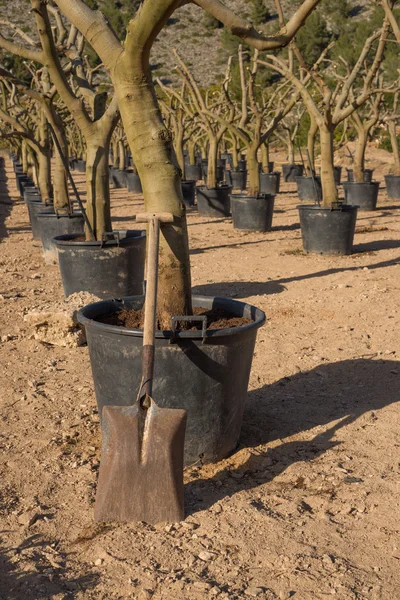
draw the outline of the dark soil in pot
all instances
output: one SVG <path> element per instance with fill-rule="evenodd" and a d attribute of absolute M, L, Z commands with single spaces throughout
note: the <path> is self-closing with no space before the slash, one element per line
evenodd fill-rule
<path fill-rule="evenodd" d="M 345 203 L 350 206 L 358 206 L 360 211 L 372 211 L 376 209 L 379 191 L 379 182 L 364 183 L 350 182 L 343 183 Z"/>
<path fill-rule="evenodd" d="M 181 182 L 183 199 L 186 206 L 190 207 L 194 206 L 195 202 L 196 180 L 182 180 Z"/>
<path fill-rule="evenodd" d="M 260 183 L 260 193 L 271 194 L 275 195 L 279 193 L 280 187 L 280 176 L 281 176 L 280 172 L 276 172 L 272 173 L 259 173 Z"/>
<path fill-rule="evenodd" d="M 153 394 L 159 406 L 184 408 L 189 412 L 185 440 L 185 465 L 213 462 L 226 458 L 236 447 L 239 439 L 257 330 L 265 322 L 265 314 L 256 307 L 230 299 L 194 296 L 192 305 L 210 310 L 221 309 L 229 312 L 233 317 L 244 317 L 252 321 L 248 324 L 233 328 L 207 330 L 204 340 L 202 331 L 179 331 L 171 344 L 172 331 L 156 331 L 155 369 Z M 135 400 L 141 377 L 142 330 L 107 325 L 93 320 L 126 309 L 140 309 L 143 304 L 143 297 L 97 303 L 84 307 L 78 314 L 79 321 L 85 326 L 97 401 L 100 417 L 104 405 L 129 405 Z"/>
<path fill-rule="evenodd" d="M 53 238 L 58 235 L 69 234 L 78 234 L 82 235 L 84 232 L 84 221 L 82 213 L 78 212 L 74 212 L 70 215 L 66 214 L 58 214 L 53 211 L 48 209 L 37 214 L 37 223 L 43 250 L 44 259 L 46 264 L 52 264 L 56 263 L 58 258 L 57 249 L 53 242 Z"/>
<path fill-rule="evenodd" d="M 357 206 L 338 205 L 334 208 L 326 208 L 315 205 L 302 205 L 297 207 L 299 211 L 301 229 L 304 251 L 311 253 L 333 255 L 342 254 L 344 255 L 351 254 L 352 250 L 357 214 Z"/>
<path fill-rule="evenodd" d="M 400 175 L 385 175 L 385 179 L 387 190 L 387 195 L 389 199 L 394 200 L 400 200 Z"/>
<path fill-rule="evenodd" d="M 58 251 L 59 265 L 64 291 L 66 297 L 76 292 L 86 291 L 100 298 L 116 298 L 138 294 L 143 292 L 144 269 L 146 239 L 145 231 L 137 230 L 115 232 L 117 238 L 103 242 L 81 240 L 79 235 L 61 235 L 54 238 L 53 242 Z"/>
<path fill-rule="evenodd" d="M 140 178 L 138 174 L 132 171 L 127 171 L 125 172 L 126 180 L 126 186 L 129 192 L 136 193 L 142 193 L 142 187 Z"/>
<path fill-rule="evenodd" d="M 205 186 L 199 186 L 196 188 L 197 194 L 197 203 L 199 214 L 208 217 L 217 218 L 230 216 L 231 211 L 230 206 L 230 194 L 232 190 L 232 186 L 224 185 L 217 188 L 212 188 L 210 189 Z"/>
<path fill-rule="evenodd" d="M 296 182 L 299 200 L 302 201 L 317 202 L 321 200 L 322 196 L 322 190 L 321 181 L 320 177 L 305 177 L 296 177 Z"/>
<path fill-rule="evenodd" d="M 275 195 L 261 194 L 257 196 L 249 196 L 245 194 L 231 194 L 231 204 L 233 224 L 234 229 L 248 231 L 262 232 L 271 231 L 272 225 Z"/>
<path fill-rule="evenodd" d="M 366 169 L 363 172 L 364 183 L 372 183 L 373 169 Z M 354 182 L 354 174 L 353 169 L 347 169 L 347 173 L 348 181 L 350 182 Z"/>

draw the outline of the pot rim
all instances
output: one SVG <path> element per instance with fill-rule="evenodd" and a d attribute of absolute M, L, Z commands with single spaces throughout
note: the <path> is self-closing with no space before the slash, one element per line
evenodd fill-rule
<path fill-rule="evenodd" d="M 391 174 L 387 174 L 383 176 L 386 178 L 386 177 L 391 178 L 399 178 L 400 180 L 400 175 Z"/>
<path fill-rule="evenodd" d="M 105 324 L 97 321 L 85 315 L 85 312 L 92 312 L 98 309 L 108 307 L 109 309 L 116 306 L 123 306 L 124 301 L 135 301 L 144 303 L 144 296 L 131 296 L 118 299 L 109 299 L 87 305 L 79 310 L 77 314 L 77 318 L 80 324 L 84 326 L 118 335 L 125 335 L 135 337 L 143 337 L 143 330 Z M 219 329 L 206 329 L 206 338 L 224 337 L 242 333 L 254 329 L 260 328 L 266 322 L 266 314 L 259 308 L 247 303 L 238 301 L 230 298 L 199 295 L 194 294 L 193 299 L 200 306 L 202 302 L 209 303 L 211 301 L 221 305 L 234 305 L 242 307 L 244 312 L 245 308 L 249 307 L 253 319 L 252 323 L 231 328 Z M 186 331 L 176 332 L 174 337 L 178 339 L 194 339 L 199 340 L 203 339 L 203 333 L 199 330 L 194 331 Z M 157 330 L 154 335 L 158 339 L 170 339 L 172 336 L 172 330 Z M 103 312 L 98 312 L 95 316 L 109 314 L 118 311 L 109 311 Z"/>
<path fill-rule="evenodd" d="M 228 184 L 224 184 L 218 187 L 209 188 L 205 185 L 196 186 L 196 189 L 212 191 L 219 190 L 233 189 L 233 186 L 227 185 Z"/>
<path fill-rule="evenodd" d="M 352 205 L 344 204 L 344 203 L 339 207 L 335 207 L 335 208 L 320 206 L 316 204 L 302 205 L 297 205 L 296 209 L 303 210 L 310 209 L 331 212 L 344 212 L 342 211 L 353 212 L 351 211 L 356 210 L 360 207 L 357 205 Z"/>
<path fill-rule="evenodd" d="M 276 194 L 262 193 L 257 194 L 259 195 L 249 195 L 246 193 L 234 193 L 230 194 L 230 199 L 242 199 L 240 198 L 251 200 L 258 200 L 256 199 L 269 200 L 276 198 Z"/>
<path fill-rule="evenodd" d="M 103 241 L 97 240 L 74 241 L 74 238 L 81 237 L 83 233 L 67 234 L 59 235 L 52 238 L 52 242 L 58 247 L 101 247 L 99 248 L 114 246 L 129 245 L 129 242 L 140 240 L 146 236 L 146 230 L 119 230 L 125 232 L 129 231 L 132 235 L 120 238 L 119 243 L 116 239 Z"/>
<path fill-rule="evenodd" d="M 260 172 L 260 176 L 265 176 L 272 177 L 270 176 L 279 177 L 281 176 L 281 172 L 277 171 L 273 171 L 273 172 L 266 173 Z"/>
<path fill-rule="evenodd" d="M 360 186 L 358 185 L 365 186 L 374 186 L 379 188 L 380 184 L 380 182 L 379 181 L 363 182 L 357 182 L 351 181 L 353 182 L 347 181 L 346 183 L 346 181 L 342 183 L 343 187 L 350 186 Z"/>
<path fill-rule="evenodd" d="M 41 213 L 37 213 L 39 214 L 36 216 L 43 218 L 47 217 L 56 218 L 83 218 L 83 214 L 80 212 L 76 212 L 76 211 L 70 214 L 58 214 L 53 210 L 51 211 L 45 211 Z"/>

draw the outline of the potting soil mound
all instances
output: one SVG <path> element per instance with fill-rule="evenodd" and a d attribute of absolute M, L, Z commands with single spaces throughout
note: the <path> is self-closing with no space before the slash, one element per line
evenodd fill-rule
<path fill-rule="evenodd" d="M 198 307 L 194 309 L 194 316 L 201 316 L 203 315 L 207 317 L 207 329 L 221 329 L 234 328 L 252 323 L 252 320 L 247 318 L 234 316 L 224 309 L 215 309 L 209 310 L 205 308 Z M 111 325 L 135 329 L 143 329 L 144 325 L 144 313 L 143 309 L 133 310 L 135 309 L 125 309 L 116 313 L 97 317 L 96 321 Z M 178 324 L 177 330 L 195 331 L 203 329 L 201 322 L 189 322 L 191 321 Z M 160 324 L 157 322 L 157 329 L 161 330 Z"/>

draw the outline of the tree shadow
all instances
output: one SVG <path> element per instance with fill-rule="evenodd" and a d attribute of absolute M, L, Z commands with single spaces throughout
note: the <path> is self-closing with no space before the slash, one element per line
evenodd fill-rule
<path fill-rule="evenodd" d="M 242 246 L 246 245 L 259 244 L 263 243 L 267 241 L 273 241 L 266 239 L 262 239 L 260 240 L 252 240 L 241 242 L 233 242 L 230 244 L 226 244 L 215 246 L 209 246 L 207 247 L 190 249 L 190 255 L 200 254 L 207 251 L 220 249 L 227 248 L 233 248 Z"/>
<path fill-rule="evenodd" d="M 77 577 L 72 577 L 68 574 L 67 555 L 57 550 L 57 545 L 48 540 L 44 540 L 40 535 L 31 535 L 18 546 L 13 548 L 7 548 L 0 546 L 0 597 L 10 600 L 35 600 L 68 594 L 68 597 L 74 598 L 81 595 L 83 591 L 95 588 L 99 580 L 99 574 L 91 573 Z"/>
<path fill-rule="evenodd" d="M 300 223 L 295 223 L 288 225 L 276 226 L 272 227 L 272 231 L 292 231 L 299 230 L 300 228 Z"/>
<path fill-rule="evenodd" d="M 283 440 L 281 444 L 265 451 L 256 450 L 245 463 L 236 468 L 225 467 L 212 478 L 192 480 L 185 488 L 186 503 L 189 514 L 208 508 L 223 498 L 232 496 L 238 492 L 255 488 L 272 480 L 296 462 L 311 461 L 325 453 L 328 449 L 338 446 L 342 442 L 333 440 L 333 436 L 344 427 L 354 422 L 366 413 L 371 412 L 371 422 L 377 418 L 375 412 L 400 400 L 399 375 L 399 361 L 358 358 L 319 366 L 309 371 L 286 377 L 274 383 L 250 392 L 244 416 L 239 448 L 253 448 L 278 440 Z M 306 432 L 317 426 L 329 426 L 326 430 L 307 440 L 284 441 L 287 437 Z"/>
<path fill-rule="evenodd" d="M 375 240 L 377 241 L 366 242 L 368 243 L 355 244 L 353 247 L 353 253 L 361 253 L 375 251 L 391 249 L 396 249 L 400 247 L 400 240 Z"/>
<path fill-rule="evenodd" d="M 193 293 L 197 295 L 206 295 L 222 297 L 247 298 L 253 296 L 275 294 L 280 293 L 286 290 L 285 286 L 275 281 L 257 282 L 223 282 L 208 284 L 194 286 L 192 289 Z"/>

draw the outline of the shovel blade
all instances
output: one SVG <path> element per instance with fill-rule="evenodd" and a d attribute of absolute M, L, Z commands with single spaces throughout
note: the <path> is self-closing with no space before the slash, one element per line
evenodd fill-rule
<path fill-rule="evenodd" d="M 187 414 L 185 410 L 160 408 L 150 397 L 150 407 L 144 410 L 138 402 L 132 406 L 104 406 L 102 414 L 102 450 L 95 506 L 95 520 L 100 521 L 143 521 L 154 524 L 161 522 L 178 522 L 184 518 L 183 461 L 184 440 Z"/>

